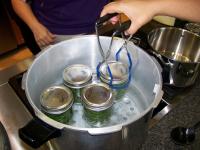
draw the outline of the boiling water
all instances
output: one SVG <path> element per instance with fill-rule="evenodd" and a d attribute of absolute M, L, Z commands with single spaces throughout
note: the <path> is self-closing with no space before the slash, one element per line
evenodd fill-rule
<path fill-rule="evenodd" d="M 142 94 L 135 86 L 131 85 L 130 85 L 126 93 L 122 99 L 116 100 L 115 101 L 113 106 L 112 107 L 112 112 L 110 117 L 107 121 L 102 124 L 103 123 L 92 124 L 88 123 L 84 115 L 84 109 L 82 105 L 80 104 L 74 104 L 72 108 L 73 110 L 73 115 L 71 119 L 68 123 L 68 125 L 69 125 L 82 128 L 102 127 L 103 127 L 115 125 L 126 122 L 129 118 L 131 118 L 135 117 L 139 114 L 141 113 L 144 108 L 141 107 L 142 104 L 141 103 L 145 100 L 143 95 Z"/>

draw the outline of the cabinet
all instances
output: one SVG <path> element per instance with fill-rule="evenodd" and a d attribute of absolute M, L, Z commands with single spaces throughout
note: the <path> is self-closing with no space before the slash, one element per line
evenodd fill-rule
<path fill-rule="evenodd" d="M 18 27 L 15 23 L 11 18 L 9 15 L 8 11 L 3 0 L 0 0 L 0 55 L 12 50 L 16 49 L 20 44 L 24 43 L 23 37 L 22 36 Z"/>

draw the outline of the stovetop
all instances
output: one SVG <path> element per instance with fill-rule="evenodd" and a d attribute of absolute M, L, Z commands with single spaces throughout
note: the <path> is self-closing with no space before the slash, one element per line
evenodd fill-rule
<path fill-rule="evenodd" d="M 8 82 L 14 90 L 17 95 L 23 103 L 27 108 L 31 114 L 31 115 L 35 116 L 34 110 L 33 109 L 29 103 L 24 90 L 22 88 L 22 82 L 23 74 L 26 72 L 23 72 L 19 74 L 14 76 L 11 78 L 10 78 Z"/>
<path fill-rule="evenodd" d="M 161 119 L 162 118 L 170 112 L 175 106 L 175 104 L 178 105 L 176 96 L 177 97 L 181 97 L 179 96 L 183 94 L 187 94 L 191 91 L 188 90 L 188 88 L 177 88 L 165 85 L 163 87 L 164 95 L 162 100 L 158 106 L 154 111 L 153 113 L 153 117 L 150 120 L 151 123 L 150 128 L 153 129 L 160 122 L 162 122 Z M 18 71 L 18 73 L 21 73 L 10 77 L 8 82 L 10 86 L 11 86 L 15 93 L 19 98 L 12 100 L 14 101 L 21 101 L 28 109 L 32 116 L 35 116 L 34 112 L 28 101 L 26 97 L 25 91 L 20 87 L 22 87 L 21 83 L 23 75 L 24 72 L 20 71 Z M 146 49 L 149 47 L 148 46 L 145 41 L 146 31 L 141 34 L 136 33 L 137 37 L 141 38 L 141 36 L 143 40 L 140 41 L 140 45 L 138 45 L 144 49 Z M 8 131 L 11 125 L 10 122 L 6 121 L 8 122 L 3 122 L 8 132 L 8 135 L 10 131 Z M 19 125 L 20 127 L 21 125 L 21 123 L 20 123 L 16 125 L 16 127 L 13 126 L 13 132 L 18 132 L 14 130 L 17 129 Z M 11 143 L 16 141 L 19 140 L 17 136 L 16 135 L 16 139 L 12 140 L 12 134 L 11 137 Z M 7 90 L 11 90 L 11 88 L 9 88 L 6 84 L 6 93 L 7 91 Z M 20 111 L 19 115 L 23 114 Z M 11 101 L 13 101 L 10 99 L 9 101 L 12 103 Z M 13 73 L 12 71 L 8 73 Z M 20 110 L 22 109 L 20 105 Z M 13 93 L 12 91 L 8 91 L 10 92 Z M 27 65 L 25 68 L 27 69 Z M 5 93 L 5 91 L 2 92 Z M 25 114 L 24 114 L 25 116 L 27 115 Z M 28 117 L 23 117 L 26 118 Z M 1 74 L 0 76 L 1 78 Z"/>

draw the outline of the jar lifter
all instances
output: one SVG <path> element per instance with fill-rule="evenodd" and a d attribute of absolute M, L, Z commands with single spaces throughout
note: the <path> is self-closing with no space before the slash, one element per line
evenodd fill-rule
<path fill-rule="evenodd" d="M 109 83 L 109 86 L 113 89 L 120 89 L 127 88 L 131 80 L 131 79 L 132 59 L 127 47 L 127 44 L 132 37 L 132 35 L 131 35 L 127 38 L 125 38 L 124 31 L 125 31 L 130 27 L 131 23 L 131 21 L 129 20 L 122 23 L 119 23 L 119 25 L 116 29 L 115 32 L 113 32 L 109 46 L 109 47 L 106 53 L 104 51 L 101 45 L 100 39 L 99 36 L 99 27 L 103 26 L 103 23 L 107 21 L 113 17 L 118 15 L 118 13 L 114 13 L 112 14 L 108 14 L 102 17 L 98 20 L 97 21 L 95 27 L 97 38 L 98 43 L 100 52 L 103 59 L 103 61 L 99 63 L 96 69 L 97 73 L 98 80 L 100 77 L 100 73 L 99 69 L 101 65 L 101 64 L 106 63 L 107 65 L 107 70 L 109 75 L 111 79 Z M 108 59 L 110 55 L 113 42 L 114 37 L 121 34 L 122 38 L 124 39 L 124 43 L 123 44 L 119 49 L 115 55 L 116 62 L 120 60 L 120 54 L 124 49 L 126 52 L 129 63 L 128 72 L 128 80 L 125 85 L 124 83 L 122 86 L 117 86 L 113 85 L 113 76 L 110 68 L 107 62 L 107 58 Z"/>

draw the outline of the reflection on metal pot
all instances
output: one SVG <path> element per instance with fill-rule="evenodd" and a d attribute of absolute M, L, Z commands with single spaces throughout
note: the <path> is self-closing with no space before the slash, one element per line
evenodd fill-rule
<path fill-rule="evenodd" d="M 200 35 L 200 23 L 187 23 L 185 26 L 186 29 L 190 31 L 199 35 Z"/>
<path fill-rule="evenodd" d="M 199 73 L 200 67 L 200 36 L 198 36 L 198 35 L 183 29 L 176 28 L 170 27 L 165 27 L 161 28 L 158 28 L 151 31 L 148 36 L 148 41 L 154 52 L 153 52 L 161 61 L 164 68 L 163 71 L 163 75 L 164 83 L 170 85 L 178 87 L 186 87 L 191 85 L 194 84 L 197 77 Z"/>
<path fill-rule="evenodd" d="M 159 54 L 164 55 L 164 56 L 169 58 L 175 60 L 182 62 L 191 62 L 191 60 L 187 57 L 180 53 L 177 53 L 165 50 L 161 50 L 163 51 L 158 51 Z"/>

